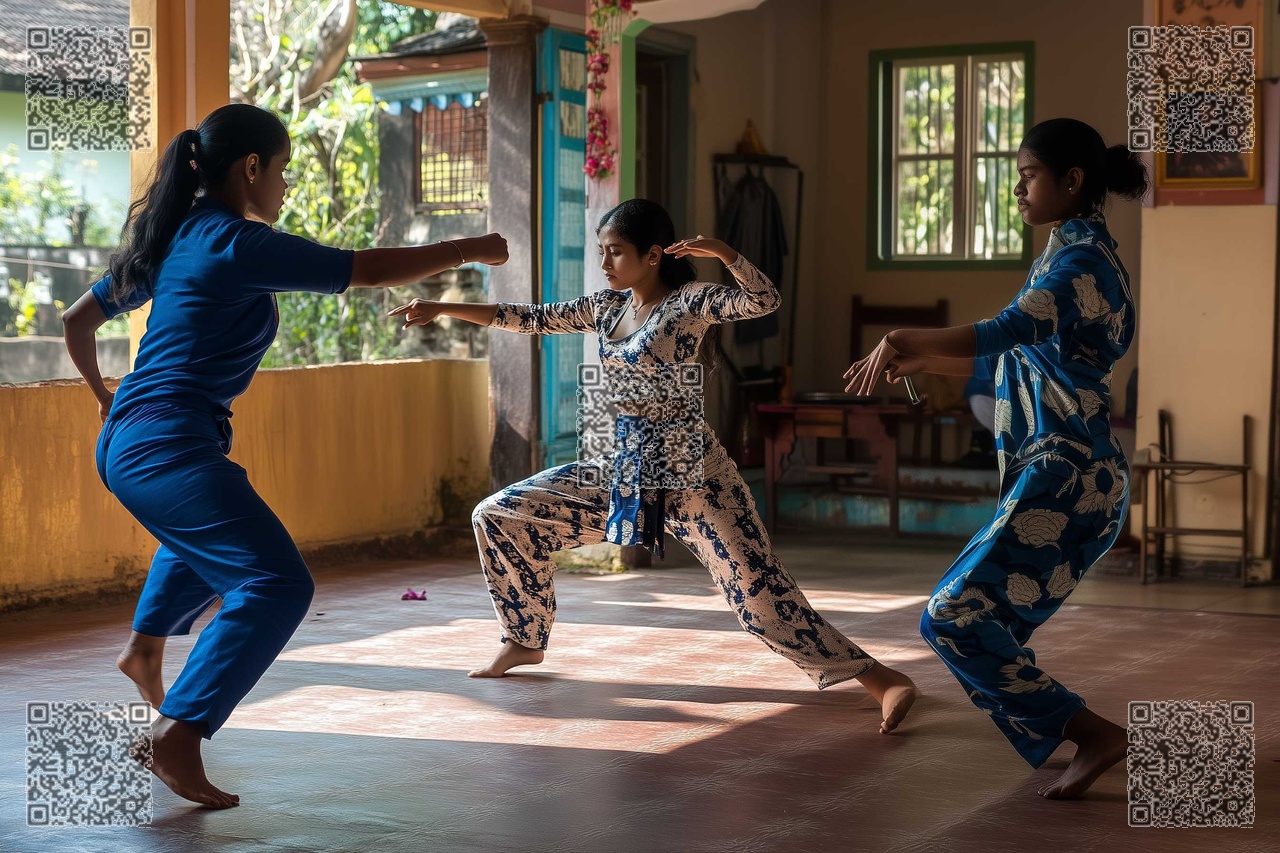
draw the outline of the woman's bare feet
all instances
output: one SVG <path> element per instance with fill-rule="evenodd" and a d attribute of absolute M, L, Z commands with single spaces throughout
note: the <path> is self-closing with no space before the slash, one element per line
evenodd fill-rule
<path fill-rule="evenodd" d="M 117 668 L 134 682 L 142 698 L 158 711 L 164 700 L 165 692 L 162 681 L 162 661 L 166 638 L 147 635 L 133 632 L 126 646 L 117 659 Z"/>
<path fill-rule="evenodd" d="M 887 734 L 895 730 L 905 718 L 916 700 L 922 695 L 908 676 L 877 662 L 874 667 L 858 677 L 859 681 L 882 706 L 882 722 L 880 728 L 881 734 Z"/>
<path fill-rule="evenodd" d="M 502 644 L 502 648 L 493 660 L 486 667 L 469 672 L 469 676 L 475 678 L 488 678 L 503 677 L 507 671 L 516 666 L 539 664 L 544 660 L 544 652 L 539 649 L 528 648 L 509 640 Z"/>
<path fill-rule="evenodd" d="M 206 777 L 201 756 L 201 731 L 197 725 L 160 716 L 153 725 L 149 743 L 137 745 L 131 755 L 149 769 L 177 795 L 210 808 L 220 809 L 239 806 L 239 796 L 225 792 L 213 785 Z"/>
<path fill-rule="evenodd" d="M 1071 799 L 1080 797 L 1103 773 L 1125 758 L 1127 752 L 1128 740 L 1126 730 L 1087 709 L 1083 708 L 1068 721 L 1063 737 L 1077 744 L 1077 750 L 1067 770 L 1054 782 L 1039 789 L 1038 794 L 1051 799 Z"/>

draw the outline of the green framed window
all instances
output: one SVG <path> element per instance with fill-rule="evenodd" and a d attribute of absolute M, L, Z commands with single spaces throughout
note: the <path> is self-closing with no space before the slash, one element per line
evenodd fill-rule
<path fill-rule="evenodd" d="M 868 269 L 1024 269 L 1031 256 L 1031 229 L 1022 222 L 1013 192 L 1019 178 L 1016 167 L 1017 150 L 1033 116 L 1034 45 L 1028 42 L 935 47 L 871 52 L 869 74 Z"/>

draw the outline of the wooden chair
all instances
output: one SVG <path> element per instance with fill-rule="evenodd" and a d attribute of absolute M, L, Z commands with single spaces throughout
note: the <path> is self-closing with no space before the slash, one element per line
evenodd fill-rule
<path fill-rule="evenodd" d="M 942 298 L 933 306 L 866 305 L 860 296 L 854 295 L 851 300 L 850 339 L 850 365 L 867 355 L 870 342 L 864 340 L 865 327 L 920 328 L 943 328 L 949 325 L 949 302 Z M 921 465 L 923 428 L 928 425 L 931 438 L 930 463 L 935 466 L 941 464 L 941 426 L 959 423 L 954 414 L 928 413 L 921 410 L 913 420 L 913 431 L 911 464 Z"/>
<path fill-rule="evenodd" d="M 864 348 L 863 333 L 865 326 L 876 326 L 928 328 L 942 328 L 948 325 L 949 305 L 947 300 L 941 299 L 933 306 L 874 306 L 864 304 L 860 296 L 854 295 L 851 300 L 851 364 L 867 354 Z"/>
<path fill-rule="evenodd" d="M 1246 414 L 1242 417 L 1242 464 L 1219 463 L 1177 460 L 1174 450 L 1172 416 L 1167 410 L 1160 410 L 1158 416 L 1157 459 L 1132 465 L 1132 471 L 1145 485 L 1152 474 L 1155 483 L 1152 489 L 1141 488 L 1144 498 L 1141 505 L 1141 539 L 1139 555 L 1139 575 L 1141 583 L 1146 584 L 1150 578 L 1149 557 L 1154 552 L 1155 578 L 1177 577 L 1172 564 L 1166 576 L 1168 539 L 1182 537 L 1216 537 L 1240 540 L 1239 568 L 1241 586 L 1249 586 L 1250 537 L 1248 480 L 1252 470 L 1252 417 Z M 1241 523 L 1239 528 L 1204 528 L 1182 527 L 1177 524 L 1172 500 L 1174 487 L 1180 484 L 1191 485 L 1233 475 L 1240 477 Z M 1154 525 L 1150 523 L 1147 507 L 1153 503 L 1155 512 Z"/>

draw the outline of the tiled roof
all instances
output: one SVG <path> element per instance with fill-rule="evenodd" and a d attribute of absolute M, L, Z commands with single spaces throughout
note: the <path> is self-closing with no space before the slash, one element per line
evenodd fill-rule
<path fill-rule="evenodd" d="M 461 17 L 446 29 L 440 29 L 408 37 L 393 44 L 388 51 L 367 57 L 356 57 L 357 60 L 366 60 L 416 56 L 432 56 L 463 52 L 483 48 L 486 42 L 476 19 Z"/>
<path fill-rule="evenodd" d="M 27 71 L 27 31 L 29 27 L 80 26 L 129 26 L 129 0 L 55 0 L 51 2 L 34 2 L 30 0 L 0 0 L 0 65 L 0 73 L 25 75 Z"/>

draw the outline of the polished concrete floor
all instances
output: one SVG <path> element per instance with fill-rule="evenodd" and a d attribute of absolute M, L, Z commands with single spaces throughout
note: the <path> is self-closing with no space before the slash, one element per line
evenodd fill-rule
<path fill-rule="evenodd" d="M 877 707 L 855 682 L 818 693 L 798 671 L 741 631 L 704 573 L 677 545 L 661 568 L 623 574 L 562 574 L 557 582 L 560 614 L 547 662 L 519 679 L 472 681 L 464 672 L 496 651 L 498 631 L 474 557 L 360 564 L 320 570 L 313 610 L 286 650 L 204 753 L 210 778 L 243 798 L 238 809 L 215 813 L 192 807 L 155 785 L 155 822 L 146 828 L 36 829 L 25 826 L 23 706 L 31 700 L 131 701 L 135 697 L 112 663 L 129 627 L 128 603 L 0 616 L 0 851 L 11 851 L 639 851 L 1077 851 L 1272 851 L 1280 849 L 1280 622 L 1277 590 L 1178 582 L 1142 588 L 1129 579 L 1089 576 L 1033 642 L 1042 664 L 1104 715 L 1123 723 L 1130 699 L 1252 700 L 1256 705 L 1255 824 L 1252 829 L 1138 829 L 1128 827 L 1124 769 L 1110 771 L 1082 802 L 1045 802 L 1034 790 L 1060 773 L 1072 753 L 1067 745 L 1040 771 L 1029 770 L 921 641 L 915 627 L 928 592 L 959 545 L 781 537 L 779 550 L 819 610 L 881 660 L 910 673 L 927 694 L 899 734 L 879 736 Z M 166 683 L 176 675 L 193 638 L 174 638 L 166 663 Z M 399 599 L 409 586 L 428 592 L 426 602 Z"/>

